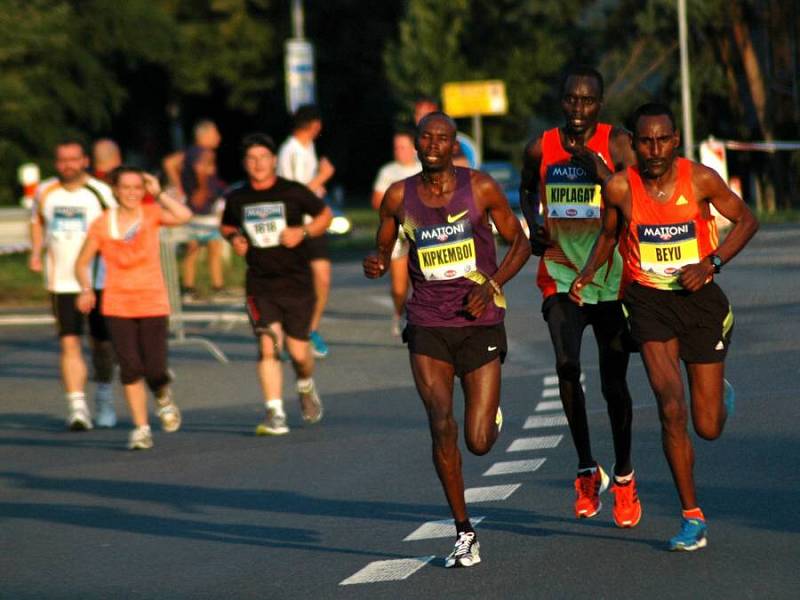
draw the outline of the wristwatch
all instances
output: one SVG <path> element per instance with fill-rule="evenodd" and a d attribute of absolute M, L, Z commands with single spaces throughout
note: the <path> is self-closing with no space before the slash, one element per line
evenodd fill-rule
<path fill-rule="evenodd" d="M 708 255 L 709 260 L 713 267 L 715 275 L 716 274 L 720 273 L 723 263 L 722 259 L 718 255 L 714 254 Z"/>

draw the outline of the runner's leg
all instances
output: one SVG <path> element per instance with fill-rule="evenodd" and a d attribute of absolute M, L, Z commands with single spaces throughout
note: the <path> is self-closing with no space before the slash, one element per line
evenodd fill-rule
<path fill-rule="evenodd" d="M 462 379 L 462 386 L 465 398 L 465 441 L 468 448 L 474 455 L 484 455 L 492 448 L 498 436 L 498 427 L 496 423 L 496 417 L 500 400 L 501 364 L 500 359 L 496 358 L 490 362 L 465 374 Z"/>

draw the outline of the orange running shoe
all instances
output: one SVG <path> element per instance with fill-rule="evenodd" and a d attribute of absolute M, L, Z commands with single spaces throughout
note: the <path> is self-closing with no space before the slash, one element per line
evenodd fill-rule
<path fill-rule="evenodd" d="M 580 473 L 575 480 L 574 485 L 576 492 L 576 498 L 574 506 L 576 517 L 581 518 L 589 518 L 594 516 L 598 513 L 602 506 L 599 496 L 607 489 L 609 482 L 609 477 L 598 463 L 594 472 L 587 471 Z"/>
<path fill-rule="evenodd" d="M 624 484 L 620 484 L 615 481 L 611 489 L 614 496 L 613 518 L 616 525 L 621 528 L 631 528 L 636 526 L 640 521 L 642 514 L 642 510 L 636 487 L 635 479 L 633 478 Z"/>

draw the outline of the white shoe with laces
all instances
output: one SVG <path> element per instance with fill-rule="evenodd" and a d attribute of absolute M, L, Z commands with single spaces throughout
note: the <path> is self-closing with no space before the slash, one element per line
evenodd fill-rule
<path fill-rule="evenodd" d="M 144 450 L 153 448 L 153 442 L 152 433 L 149 425 L 145 425 L 134 428 L 129 435 L 128 446 L 128 450 Z"/>
<path fill-rule="evenodd" d="M 452 552 L 445 559 L 445 568 L 460 567 L 471 567 L 481 562 L 479 550 L 480 546 L 478 541 L 474 532 L 461 532 L 457 539 Z"/>

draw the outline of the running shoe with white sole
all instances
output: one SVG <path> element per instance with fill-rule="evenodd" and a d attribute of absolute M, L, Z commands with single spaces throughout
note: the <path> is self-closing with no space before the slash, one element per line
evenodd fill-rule
<path fill-rule="evenodd" d="M 642 514 L 642 510 L 636 487 L 635 477 L 622 484 L 615 481 L 610 490 L 614 497 L 613 518 L 616 525 L 621 528 L 631 528 L 636 526 L 640 521 Z"/>
<path fill-rule="evenodd" d="M 672 551 L 693 551 L 703 548 L 707 545 L 707 536 L 706 538 L 707 525 L 703 519 L 682 517 L 681 528 L 680 532 L 669 541 L 669 549 Z"/>
<path fill-rule="evenodd" d="M 90 413 L 85 405 L 83 406 L 76 406 L 71 409 L 67 421 L 67 426 L 70 431 L 87 431 L 93 429 L 93 426 Z"/>
<path fill-rule="evenodd" d="M 266 417 L 264 421 L 258 425 L 255 432 L 257 436 L 265 436 L 269 435 L 274 436 L 288 434 L 290 430 L 286 422 L 286 415 L 282 412 L 280 413 L 273 409 L 268 409 Z"/>
<path fill-rule="evenodd" d="M 602 507 L 600 496 L 607 488 L 609 484 L 609 477 L 598 463 L 594 471 L 586 470 L 580 472 L 575 480 L 574 485 L 576 493 L 576 499 L 574 505 L 575 515 L 579 518 L 590 518 L 596 515 Z"/>
<path fill-rule="evenodd" d="M 161 390 L 156 398 L 156 402 L 158 407 L 157 413 L 161 422 L 162 430 L 169 433 L 178 431 L 182 423 L 182 418 L 181 411 L 172 399 L 172 394 L 169 386 Z"/>
<path fill-rule="evenodd" d="M 495 421 L 497 426 L 498 434 L 501 432 L 503 425 L 504 419 L 502 410 L 500 406 L 499 405 L 496 414 Z"/>
<path fill-rule="evenodd" d="M 153 446 L 153 442 L 152 433 L 149 425 L 145 425 L 134 428 L 129 435 L 128 444 L 128 450 L 142 450 L 151 449 Z"/>
<path fill-rule="evenodd" d="M 328 346 L 318 331 L 312 331 L 310 335 L 310 339 L 313 356 L 316 358 L 324 358 L 328 356 L 329 352 L 329 348 Z"/>
<path fill-rule="evenodd" d="M 461 532 L 457 539 L 452 552 L 445 559 L 445 568 L 462 567 L 471 567 L 481 562 L 480 553 L 479 554 L 480 547 L 479 543 L 474 532 Z"/>
<path fill-rule="evenodd" d="M 301 389 L 298 385 L 298 397 L 302 413 L 302 417 L 305 423 L 310 424 L 318 423 L 322 419 L 324 410 L 321 400 L 316 390 L 313 379 L 307 388 Z"/>

